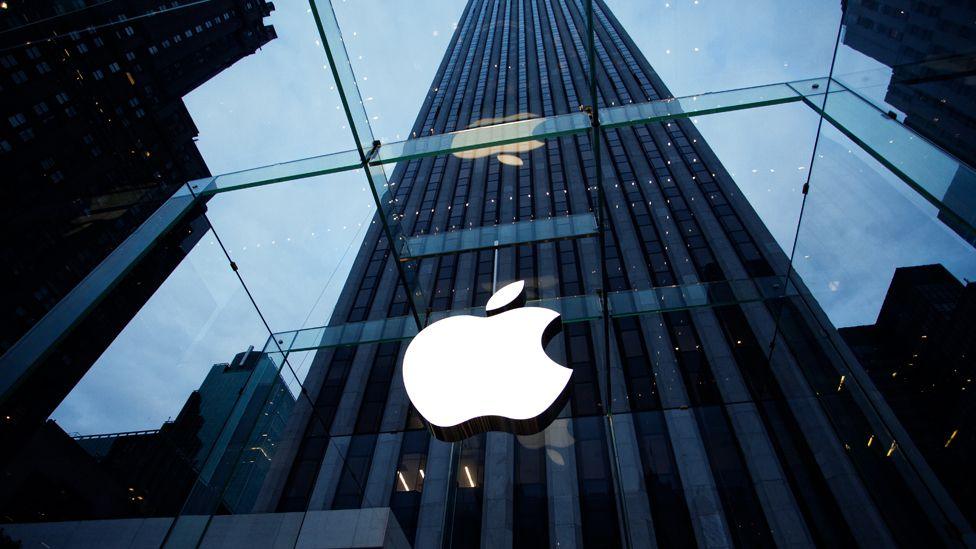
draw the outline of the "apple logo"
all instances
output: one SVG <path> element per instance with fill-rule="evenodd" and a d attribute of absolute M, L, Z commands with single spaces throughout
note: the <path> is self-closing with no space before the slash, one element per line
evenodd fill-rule
<path fill-rule="evenodd" d="M 405 387 L 410 400 L 429 425 L 434 437 L 452 443 L 485 431 L 505 431 L 517 434 L 533 434 L 542 430 L 553 421 L 566 402 L 572 370 L 555 363 L 543 349 L 562 328 L 560 313 L 542 307 L 525 307 L 525 281 L 518 281 L 499 289 L 486 304 L 487 317 L 465 315 L 448 317 L 431 324 L 414 337 L 405 353 L 402 370 Z"/>

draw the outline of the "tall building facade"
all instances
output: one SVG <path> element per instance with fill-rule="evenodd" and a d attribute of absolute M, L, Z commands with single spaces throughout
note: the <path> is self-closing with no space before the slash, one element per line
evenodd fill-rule
<path fill-rule="evenodd" d="M 98 2 L 91 0 L 60 0 L 52 2 L 8 2 L 0 13 L 0 89 L 3 93 L 0 158 L 7 184 L 3 186 L 2 286 L 3 334 L 0 338 L 0 354 L 7 351 L 176 191 L 188 181 L 210 175 L 194 141 L 198 132 L 181 98 L 276 37 L 274 29 L 262 23 L 275 6 L 260 0 Z M 13 418 L 0 428 L 0 439 L 12 443 L 42 423 L 201 237 L 207 227 L 202 205 L 184 217 L 165 240 L 153 248 L 135 272 L 99 302 L 90 316 L 28 375 L 23 375 L 17 393 L 3 385 L 4 415 Z"/>
<path fill-rule="evenodd" d="M 883 402 L 876 401 L 866 375 L 852 379 L 857 362 L 816 304 L 792 297 L 613 318 L 607 338 L 601 321 L 566 324 L 547 352 L 573 370 L 570 403 L 544 432 L 529 437 L 490 432 L 451 445 L 432 438 L 409 403 L 399 372 L 406 343 L 369 344 L 318 351 L 304 385 L 310 398 L 298 401 L 254 512 L 391 507 L 407 538 L 417 547 L 466 546 L 661 546 L 889 546 L 938 540 L 958 544 L 969 528 L 959 526 L 945 493 L 923 489 L 903 464 L 914 448 L 908 437 L 885 438 L 884 425 L 897 424 Z M 588 136 L 562 137 L 515 146 L 397 163 L 390 188 L 401 230 L 413 236 L 597 212 L 595 185 L 602 185 L 608 210 L 605 246 L 595 237 L 525 244 L 496 250 L 449 253 L 419 260 L 419 283 L 431 311 L 483 307 L 496 286 L 525 279 L 530 300 L 736 281 L 762 285 L 788 274 L 788 260 L 689 119 L 601 131 L 602 182 L 594 182 L 595 152 Z M 412 130 L 414 136 L 446 133 L 494 121 L 566 114 L 597 102 L 602 107 L 665 99 L 670 92 L 602 0 L 593 2 L 598 98 L 589 97 L 584 0 L 471 0 L 467 5 Z M 407 315 L 410 309 L 380 223 L 373 223 L 330 320 L 333 325 Z"/>

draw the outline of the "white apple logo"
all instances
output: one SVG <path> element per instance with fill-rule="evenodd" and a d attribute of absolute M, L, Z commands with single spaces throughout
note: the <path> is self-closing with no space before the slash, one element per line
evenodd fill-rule
<path fill-rule="evenodd" d="M 543 347 L 562 329 L 559 312 L 539 307 L 525 307 L 524 281 L 518 281 L 501 288 L 489 300 L 486 306 L 487 318 L 467 315 L 449 317 L 431 324 L 413 338 L 404 356 L 403 377 L 408 396 L 419 413 L 427 420 L 434 435 L 444 441 L 457 441 L 482 432 L 496 430 L 524 434 L 538 433 L 554 420 L 566 400 L 572 370 L 559 365 L 546 355 Z"/>

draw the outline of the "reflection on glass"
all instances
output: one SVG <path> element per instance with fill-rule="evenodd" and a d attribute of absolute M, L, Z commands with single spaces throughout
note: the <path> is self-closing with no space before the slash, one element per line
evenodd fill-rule
<path fill-rule="evenodd" d="M 589 213 L 525 221 L 484 227 L 475 227 L 412 237 L 407 240 L 407 249 L 413 258 L 455 253 L 552 240 L 593 236 L 598 231 L 595 216 Z"/>

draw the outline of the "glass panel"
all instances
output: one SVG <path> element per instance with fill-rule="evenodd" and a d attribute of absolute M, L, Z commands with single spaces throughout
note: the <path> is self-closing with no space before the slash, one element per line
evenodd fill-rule
<path fill-rule="evenodd" d="M 825 113 L 830 122 L 940 209 L 940 215 L 964 238 L 976 243 L 976 172 L 909 128 L 881 111 L 858 95 L 835 83 L 826 100 Z"/>
<path fill-rule="evenodd" d="M 802 279 L 803 310 L 808 309 L 822 328 L 821 345 L 831 356 L 836 368 L 817 382 L 821 391 L 840 395 L 851 404 L 830 404 L 827 411 L 839 417 L 859 408 L 864 426 L 851 444 L 866 448 L 854 461 L 857 467 L 880 467 L 876 476 L 868 476 L 865 485 L 877 497 L 898 497 L 902 505 L 882 508 L 882 516 L 895 537 L 904 541 L 951 531 L 968 531 L 973 509 L 967 471 L 968 441 L 959 437 L 971 420 L 965 410 L 970 376 L 960 362 L 967 355 L 965 330 L 969 327 L 966 282 L 976 274 L 976 252 L 936 208 L 866 151 L 831 126 L 820 135 L 808 201 L 800 229 L 793 265 Z M 795 327 L 804 313 L 785 307 L 779 325 L 785 341 L 796 341 Z M 885 128 L 885 119 L 877 113 L 878 128 Z M 912 520 L 912 528 L 902 526 Z"/>
<path fill-rule="evenodd" d="M 439 255 L 537 242 L 577 238 L 595 235 L 597 231 L 596 220 L 592 214 L 577 214 L 568 216 L 526 221 L 486 227 L 477 227 L 412 237 L 406 242 L 411 256 L 415 258 Z"/>
<path fill-rule="evenodd" d="M 324 47 L 342 104 L 358 147 L 364 153 L 372 148 L 374 139 L 362 97 L 358 85 L 331 2 L 327 0 L 311 0 L 311 12 L 318 28 L 320 40 L 316 42 Z"/>
<path fill-rule="evenodd" d="M 903 123 L 928 140 L 971 167 L 976 165 L 976 150 L 974 146 L 973 99 L 966 91 L 976 52 L 976 40 L 962 24 L 973 16 L 972 5 L 937 0 L 912 9 L 894 2 L 852 2 L 845 13 L 843 34 L 836 58 L 833 76 L 849 89 L 876 105 L 883 112 Z"/>
<path fill-rule="evenodd" d="M 132 272 L 123 284 L 132 299 L 145 294 L 147 300 L 132 319 L 108 316 L 104 309 L 97 312 L 104 321 L 99 330 L 104 333 L 118 326 L 114 340 L 93 363 L 76 363 L 42 385 L 33 385 L 36 409 L 58 396 L 49 409 L 50 420 L 18 445 L 5 465 L 4 515 L 17 522 L 81 520 L 138 517 L 174 517 L 194 484 L 213 474 L 207 463 L 229 425 L 244 421 L 233 414 L 259 366 L 261 353 L 252 349 L 267 338 L 267 331 L 211 231 L 203 230 L 182 241 L 184 256 L 161 281 L 147 276 L 143 265 Z M 158 523 L 159 544 L 170 525 L 165 520 Z M 150 271 L 161 264 L 147 261 Z"/>
<path fill-rule="evenodd" d="M 4 7 L 0 12 L 4 114 L 0 142 L 0 159 L 5 176 L 2 260 L 4 264 L 2 309 L 10 312 L 0 343 L 0 350 L 6 351 L 187 182 L 211 174 L 194 140 L 200 132 L 182 98 L 189 93 L 219 84 L 221 71 L 228 71 L 275 37 L 274 30 L 263 23 L 272 5 L 255 1 L 247 10 L 209 2 L 86 5 L 42 3 Z M 221 94 L 240 97 L 224 88 Z"/>
<path fill-rule="evenodd" d="M 581 112 L 515 122 L 494 124 L 485 127 L 386 143 L 380 149 L 373 163 L 392 164 L 411 159 L 483 149 L 493 154 L 517 155 L 534 149 L 538 140 L 589 131 L 589 117 Z M 822 97 L 827 79 L 815 79 L 807 81 L 780 84 L 639 103 L 602 109 L 600 122 L 606 127 L 626 126 L 793 102 L 801 100 L 801 95 Z M 355 169 L 361 165 L 357 151 L 345 151 L 220 175 L 191 182 L 191 188 L 199 194 L 208 195 L 230 190 Z"/>
<path fill-rule="evenodd" d="M 685 96 L 698 93 L 740 88 L 829 75 L 844 6 L 837 3 L 821 3 L 792 0 L 785 2 L 766 1 L 745 6 L 730 3 L 682 1 L 643 2 L 627 0 L 609 0 L 595 3 L 597 20 L 609 30 L 600 33 L 603 46 L 612 57 L 621 43 L 632 41 L 647 60 L 636 61 L 644 68 L 653 66 L 653 78 L 656 87 L 662 83 L 668 87 L 658 97 Z M 654 99 L 643 90 L 639 100 Z M 631 62 L 624 57 L 619 63 Z"/>
<path fill-rule="evenodd" d="M 220 175 L 190 183 L 195 192 L 204 196 L 248 187 L 280 182 L 306 177 L 311 177 L 360 168 L 362 164 L 357 151 L 346 151 L 288 162 Z"/>
<path fill-rule="evenodd" d="M 283 349 L 296 351 L 390 341 L 407 340 L 418 334 L 417 328 L 411 317 L 395 317 L 379 320 L 341 324 L 334 326 L 325 326 L 275 334 Z M 595 296 L 573 296 L 539 300 L 527 301 L 525 307 L 544 307 L 560 312 L 564 323 L 581 322 L 601 317 L 600 300 Z M 430 323 L 452 316 L 465 315 L 484 316 L 484 307 L 432 312 L 430 316 Z"/>
<path fill-rule="evenodd" d="M 972 277 L 971 200 L 964 165 L 904 131 L 912 119 L 862 101 L 863 90 L 828 79 L 840 14 L 879 3 L 731 5 L 594 1 L 595 42 L 589 52 L 587 0 L 483 0 L 397 4 L 316 0 L 274 12 L 281 39 L 263 25 L 269 6 L 236 0 L 161 11 L 229 10 L 202 33 L 266 45 L 206 84 L 182 89 L 203 136 L 174 155 L 114 152 L 186 167 L 210 165 L 179 179 L 192 181 L 82 286 L 82 295 L 37 329 L 31 368 L 16 363 L 0 432 L 6 449 L 0 503 L 15 539 L 58 545 L 57 535 L 91 541 L 133 526 L 148 545 L 515 546 L 691 546 L 892 546 L 970 540 L 968 387 L 971 346 L 967 277 Z M 544 349 L 553 361 L 572 370 L 568 390 L 552 403 L 543 432 L 527 435 L 491 431 L 448 444 L 435 438 L 405 391 L 402 358 L 420 326 L 461 314 L 484 316 L 486 302 L 500 287 L 524 280 L 527 305 L 560 311 L 563 329 Z M 152 40 L 132 51 L 142 68 L 176 58 L 184 68 L 224 47 L 180 54 L 166 16 L 145 14 Z M 112 64 L 76 48 L 83 33 L 58 37 L 50 58 L 96 69 Z M 194 123 L 172 100 L 148 118 L 192 140 Z M 27 43 L 0 62 L 16 91 L 22 65 L 46 74 Z M 968 62 L 954 58 L 922 61 L 914 76 L 957 79 Z M 0 133 L 0 155 L 19 154 L 21 117 L 12 116 L 13 138 Z M 25 521 L 124 516 L 141 521 L 29 525 Z M 486 396 L 476 371 L 455 390 L 465 399 Z M 16 5 L 0 23 L 16 25 L 29 8 Z M 125 22 L 112 22 L 111 29 L 125 52 Z M 88 82 L 77 96 L 107 101 Z M 590 56 L 597 66 L 596 98 L 588 81 Z M 104 118 L 129 118 L 112 103 Z M 141 70 L 116 83 L 128 91 Z M 45 206 L 42 185 L 28 199 Z M 63 335 L 88 308 L 89 320 Z M 154 86 L 173 86 L 175 71 Z M 104 16 L 108 3 L 84 11 Z M 27 104 L 43 122 L 44 107 Z"/>
<path fill-rule="evenodd" d="M 195 144 L 210 170 L 205 175 L 226 173 L 269 164 L 288 163 L 299 158 L 318 157 L 355 148 L 332 73 L 308 2 L 253 2 L 222 2 L 212 8 L 222 20 L 218 24 L 211 15 L 209 28 L 206 20 L 179 20 L 171 26 L 156 26 L 156 34 L 181 33 L 183 41 L 167 49 L 157 43 L 159 54 L 138 60 L 144 65 L 165 59 L 190 74 L 185 58 L 197 55 L 210 36 L 220 36 L 221 45 L 202 54 L 204 58 L 222 62 L 225 58 L 220 56 L 239 49 L 238 43 L 248 44 L 251 54 L 216 74 L 216 69 L 208 69 L 206 83 L 183 90 L 186 106 L 200 135 Z M 262 179 L 281 176 L 277 174 L 263 174 Z M 254 45 L 257 36 L 266 38 Z M 140 49 L 152 46 L 149 42 Z"/>
<path fill-rule="evenodd" d="M 18 340 L 19 332 L 8 333 L 5 340 L 16 341 L 3 355 L 0 361 L 0 392 L 6 399 L 30 368 L 38 364 L 50 351 L 53 346 L 64 337 L 66 332 L 92 310 L 132 267 L 135 262 L 146 255 L 150 248 L 168 233 L 194 205 L 194 197 L 181 192 L 166 201 L 101 263 L 46 314 L 22 339 Z"/>
<path fill-rule="evenodd" d="M 221 241 L 233 256 L 242 277 L 273 332 L 327 324 L 338 306 L 341 291 L 358 256 L 363 242 L 379 231 L 374 200 L 362 171 L 357 170 L 216 195 L 208 203 L 208 214 Z M 395 288 L 399 284 L 391 261 L 372 276 L 386 276 Z"/>
<path fill-rule="evenodd" d="M 507 123 L 501 122 L 449 133 L 424 136 L 386 144 L 380 149 L 378 157 L 380 163 L 389 163 L 439 154 L 458 153 L 480 148 L 490 154 L 504 154 L 515 155 L 537 148 L 539 140 L 587 131 L 590 125 L 589 117 L 581 112 Z M 491 145 L 503 145 L 492 149 L 485 148 Z"/>
<path fill-rule="evenodd" d="M 601 124 L 605 127 L 612 127 L 662 121 L 677 118 L 701 115 L 787 103 L 800 100 L 800 96 L 785 83 L 734 90 L 726 90 L 698 95 L 634 103 L 605 108 L 600 111 Z"/>
<path fill-rule="evenodd" d="M 786 291 L 785 287 L 785 277 L 765 277 L 752 279 L 712 282 L 681 286 L 660 287 L 644 290 L 613 292 L 609 294 L 610 313 L 615 317 L 647 314 L 699 307 L 713 307 L 758 301 L 782 297 Z"/>

